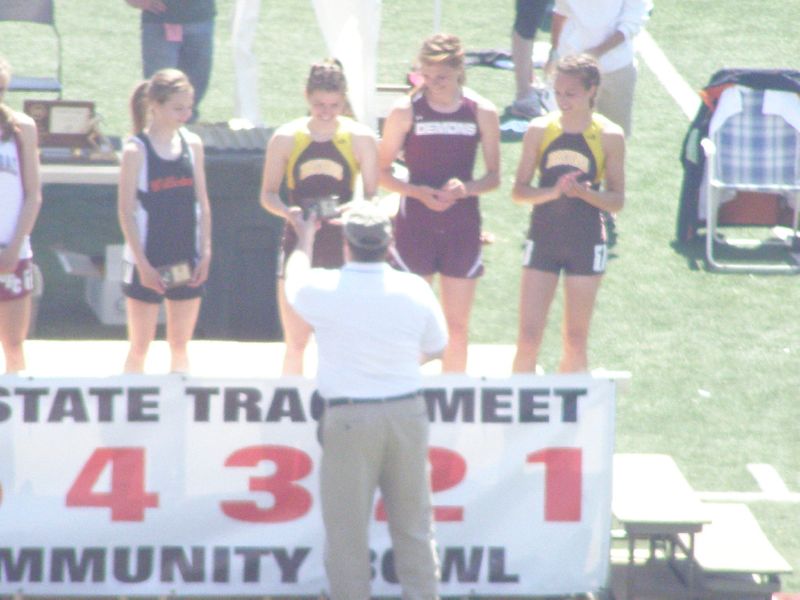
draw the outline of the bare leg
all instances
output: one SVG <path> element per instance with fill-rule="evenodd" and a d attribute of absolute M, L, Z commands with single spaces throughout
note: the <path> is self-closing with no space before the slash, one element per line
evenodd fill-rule
<path fill-rule="evenodd" d="M 279 278 L 277 288 L 279 310 L 286 347 L 282 375 L 303 375 L 304 354 L 313 330 L 290 306 L 285 295 L 284 281 Z"/>
<path fill-rule="evenodd" d="M 470 312 L 473 304 L 477 279 L 456 278 L 445 276 L 440 276 L 441 299 L 444 315 L 447 323 L 449 340 L 442 359 L 442 372 L 462 372 L 466 371 Z"/>
<path fill-rule="evenodd" d="M 160 305 L 141 301 L 126 297 L 127 322 L 128 336 L 130 345 L 124 366 L 124 373 L 143 373 L 145 361 L 149 347 L 155 336 Z"/>
<path fill-rule="evenodd" d="M 23 348 L 23 343 L 27 336 L 30 320 L 32 301 L 32 296 L 29 294 L 24 297 L 0 303 L 0 339 L 5 357 L 5 373 L 16 373 L 25 369 L 26 364 Z"/>
<path fill-rule="evenodd" d="M 559 278 L 558 274 L 546 272 L 534 269 L 525 268 L 522 273 L 520 294 L 519 319 L 519 327 L 516 352 L 512 369 L 514 373 L 535 373 L 538 355 L 547 321 L 548 312 L 554 296 Z"/>
<path fill-rule="evenodd" d="M 565 296 L 564 307 L 564 319 L 562 329 L 562 356 L 559 368 L 560 372 L 579 372 L 588 371 L 588 337 L 590 324 L 597 293 L 602 279 L 601 275 L 594 276 L 566 276 L 564 283 Z"/>
<path fill-rule="evenodd" d="M 524 100 L 530 95 L 533 82 L 535 77 L 532 60 L 532 54 L 534 39 L 524 39 L 518 32 L 512 31 L 511 49 L 516 85 L 516 100 Z"/>
<path fill-rule="evenodd" d="M 166 300 L 166 312 L 167 320 L 166 335 L 170 350 L 171 358 L 170 371 L 175 372 L 185 373 L 189 371 L 188 349 L 188 342 L 192 339 L 201 304 L 201 297 L 185 300 Z"/>

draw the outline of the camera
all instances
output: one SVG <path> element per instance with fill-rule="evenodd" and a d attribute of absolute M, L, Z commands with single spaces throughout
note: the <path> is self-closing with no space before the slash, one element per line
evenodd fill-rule
<path fill-rule="evenodd" d="M 340 197 L 336 195 L 329 195 L 320 197 L 310 198 L 303 201 L 302 204 L 304 218 L 307 219 L 312 216 L 319 220 L 329 220 L 339 216 L 338 208 L 340 201 Z"/>

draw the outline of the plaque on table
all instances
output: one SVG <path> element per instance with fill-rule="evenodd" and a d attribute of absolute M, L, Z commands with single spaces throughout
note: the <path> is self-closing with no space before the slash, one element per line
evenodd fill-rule
<path fill-rule="evenodd" d="M 118 159 L 117 155 L 108 139 L 101 134 L 98 126 L 99 120 L 95 112 L 95 104 L 89 101 L 45 100 L 25 100 L 23 109 L 36 123 L 39 138 L 40 160 L 46 163 L 116 164 Z"/>

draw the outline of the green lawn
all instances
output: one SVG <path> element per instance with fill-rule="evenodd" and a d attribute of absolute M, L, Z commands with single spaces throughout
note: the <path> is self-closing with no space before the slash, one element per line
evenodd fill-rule
<path fill-rule="evenodd" d="M 696 490 L 751 491 L 757 489 L 745 466 L 749 463 L 771 463 L 793 491 L 800 491 L 799 336 L 792 309 L 800 303 L 800 280 L 793 276 L 723 275 L 709 272 L 672 248 L 682 173 L 678 157 L 688 121 L 651 72 L 642 65 L 637 93 L 634 136 L 628 145 L 626 209 L 619 218 L 620 238 L 599 298 L 592 334 L 592 365 L 631 371 L 633 380 L 619 400 L 617 449 L 626 452 L 666 452 L 674 456 Z M 782 3 L 779 11 L 766 10 L 758 0 L 659 0 L 648 30 L 692 88 L 701 88 L 713 72 L 724 67 L 790 67 L 800 54 L 800 1 Z M 122 135 L 128 130 L 127 95 L 140 73 L 137 15 L 121 0 L 57 0 L 59 25 L 64 39 L 65 98 L 96 100 L 106 133 Z M 473 341 L 509 344 L 515 340 L 519 265 L 527 212 L 511 203 L 510 188 L 520 149 L 519 143 L 503 143 L 503 186 L 482 199 L 485 226 L 498 240 L 486 250 L 487 273 L 480 285 L 472 325 Z M 326 54 L 309 1 L 264 2 L 257 47 L 262 63 L 261 81 L 266 122 L 273 126 L 305 112 L 302 89 L 308 64 Z M 386 1 L 383 8 L 384 23 L 380 52 L 380 82 L 401 83 L 421 39 L 432 31 L 433 9 L 430 0 Z M 65 203 L 37 237 L 45 247 L 54 239 L 79 249 L 121 238 L 114 220 L 112 191 L 99 198 L 73 198 L 63 189 L 55 194 Z M 513 1 L 443 0 L 443 28 L 461 35 L 469 49 L 508 48 Z M 797 572 L 783 581 L 785 590 L 800 592 L 800 504 L 753 504 L 753 510 L 772 541 Z M 204 120 L 225 121 L 233 114 L 232 70 L 228 41 L 232 0 L 220 0 L 215 61 L 211 89 L 201 108 Z M 502 108 L 511 101 L 514 81 L 510 72 L 476 67 L 468 72 L 468 83 Z M 32 54 L 46 55 L 27 28 L 0 32 L 3 52 L 17 65 Z M 550 372 L 558 361 L 560 306 L 556 303 L 540 360 Z M 42 309 L 70 298 L 75 311 L 81 302 L 79 283 L 63 281 L 45 297 Z M 103 330 L 118 338 L 123 330 Z M 81 337 L 67 326 L 67 335 Z"/>

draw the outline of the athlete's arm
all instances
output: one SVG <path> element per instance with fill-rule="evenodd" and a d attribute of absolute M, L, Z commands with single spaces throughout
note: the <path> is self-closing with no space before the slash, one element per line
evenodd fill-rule
<path fill-rule="evenodd" d="M 545 119 L 539 118 L 532 121 L 523 137 L 523 146 L 512 192 L 512 199 L 517 203 L 531 205 L 541 204 L 558 199 L 564 191 L 559 188 L 559 184 L 555 186 L 542 188 L 530 185 L 537 169 L 540 157 L 539 152 L 545 129 Z M 559 183 L 563 180 L 559 179 Z"/>
<path fill-rule="evenodd" d="M 0 253 L 0 273 L 8 273 L 14 271 L 19 260 L 19 253 L 25 239 L 31 232 L 38 216 L 42 204 L 39 168 L 38 141 L 35 123 L 32 119 L 23 113 L 15 113 L 14 117 L 20 131 L 22 171 L 21 175 L 24 193 L 21 210 L 13 236 L 6 247 Z"/>
<path fill-rule="evenodd" d="M 352 139 L 354 155 L 358 163 L 363 185 L 364 198 L 373 198 L 377 193 L 379 176 L 378 173 L 378 149 L 376 137 L 372 130 L 365 126 L 360 126 L 353 134 Z"/>
<path fill-rule="evenodd" d="M 418 199 L 431 210 L 442 211 L 450 207 L 454 202 L 443 202 L 436 197 L 437 190 L 429 186 L 412 184 L 395 177 L 392 170 L 392 164 L 403 148 L 406 136 L 411 129 L 413 122 L 413 113 L 409 99 L 404 99 L 391 110 L 384 123 L 382 135 L 378 150 L 378 168 L 380 185 L 385 189 Z"/>
<path fill-rule="evenodd" d="M 294 144 L 294 136 L 282 126 L 273 135 L 268 144 L 264 164 L 260 197 L 260 205 L 269 212 L 287 220 L 296 228 L 296 220 L 302 217 L 302 210 L 298 207 L 287 206 L 280 197 L 279 192 Z"/>
<path fill-rule="evenodd" d="M 196 200 L 200 208 L 199 225 L 199 244 L 200 254 L 198 263 L 195 268 L 192 279 L 189 285 L 193 287 L 199 286 L 207 280 L 212 256 L 212 244 L 211 240 L 212 234 L 210 201 L 208 197 L 204 163 L 204 149 L 201 139 L 194 134 L 187 132 L 185 134 L 192 148 L 194 155 L 194 176 Z"/>
<path fill-rule="evenodd" d="M 126 242 L 133 254 L 135 263 L 138 270 L 141 282 L 145 286 L 163 294 L 165 289 L 158 273 L 152 266 L 146 256 L 135 217 L 137 198 L 137 182 L 139 174 L 145 159 L 144 153 L 136 143 L 130 141 L 125 144 L 121 158 L 118 191 L 118 216 L 122 232 Z"/>
<path fill-rule="evenodd" d="M 567 195 L 580 198 L 586 202 L 603 210 L 614 213 L 619 212 L 624 207 L 625 195 L 624 159 L 625 153 L 625 141 L 623 129 L 612 123 L 602 134 L 601 141 L 605 158 L 605 184 L 603 190 L 593 190 L 587 183 L 583 183 L 573 180 L 570 188 L 566 191 Z"/>

